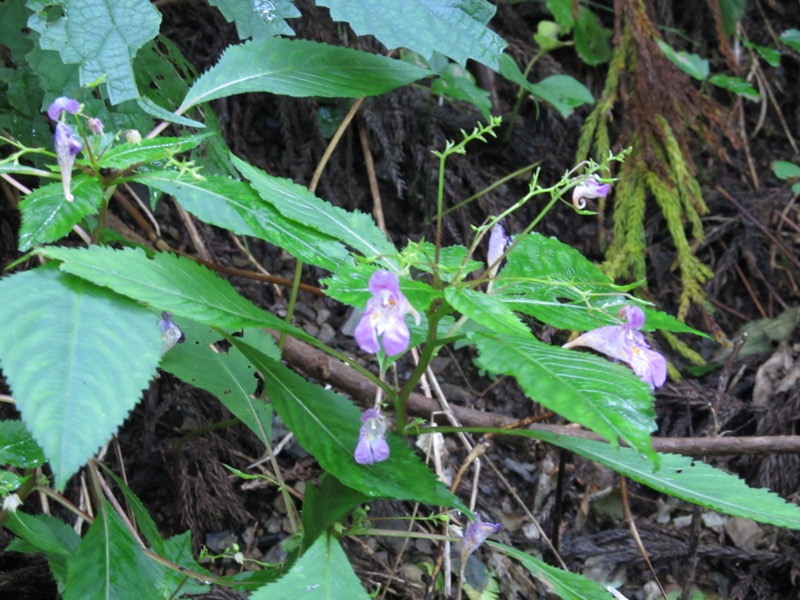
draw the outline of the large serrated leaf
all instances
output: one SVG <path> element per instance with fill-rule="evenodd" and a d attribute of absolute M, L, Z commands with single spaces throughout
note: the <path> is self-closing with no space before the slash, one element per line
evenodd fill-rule
<path fill-rule="evenodd" d="M 0 354 L 4 373 L 11 387 L 24 421 L 50 462 L 58 488 L 63 488 L 67 481 L 114 433 L 138 401 L 142 391 L 153 376 L 160 356 L 161 342 L 157 317 L 139 304 L 85 281 L 50 268 L 41 268 L 0 279 L 0 317 L 4 330 L 0 340 Z"/>
<path fill-rule="evenodd" d="M 160 367 L 188 383 L 212 393 L 268 447 L 272 421 L 272 408 L 261 399 L 255 397 L 257 382 L 254 369 L 248 360 L 233 346 L 226 352 L 212 350 L 211 345 L 222 339 L 220 335 L 207 327 L 188 320 L 179 320 L 178 324 L 186 337 L 185 342 L 176 346 L 165 355 Z M 272 337 L 260 330 L 246 330 L 244 339 L 273 358 L 279 359 L 280 353 Z"/>
<path fill-rule="evenodd" d="M 40 254 L 62 261 L 61 269 L 139 301 L 147 303 L 178 316 L 183 316 L 213 327 L 232 329 L 251 327 L 266 327 L 278 330 L 312 343 L 317 342 L 312 337 L 275 316 L 255 306 L 237 293 L 231 285 L 206 268 L 186 258 L 160 252 L 151 259 L 140 249 L 115 250 L 109 247 L 95 246 L 84 249 L 75 249 L 50 246 L 39 250 Z"/>
<path fill-rule="evenodd" d="M 501 333 L 515 333 L 524 335 L 529 330 L 510 309 L 498 299 L 479 291 L 462 287 L 450 286 L 445 289 L 445 300 L 457 311 L 488 329 Z"/>
<path fill-rule="evenodd" d="M 389 460 L 369 465 L 358 465 L 353 456 L 359 434 L 361 412 L 351 401 L 335 393 L 308 382 L 282 365 L 235 338 L 229 338 L 261 373 L 269 396 L 282 419 L 295 435 L 302 446 L 315 457 L 321 466 L 347 486 L 375 499 L 381 497 L 422 502 L 431 505 L 451 506 L 466 511 L 466 507 L 438 481 L 432 471 L 422 464 L 401 438 L 388 431 L 387 439 L 391 452 Z"/>
<path fill-rule="evenodd" d="M 152 599 L 161 597 L 156 586 L 164 567 L 147 557 L 139 545 L 133 538 L 123 522 L 107 501 L 103 500 L 94 521 L 69 562 L 67 584 L 63 594 L 64 600 L 135 600 Z"/>
<path fill-rule="evenodd" d="M 43 553 L 47 559 L 51 572 L 62 587 L 66 584 L 68 560 L 80 543 L 80 538 L 73 528 L 63 521 L 52 516 L 43 514 L 31 515 L 19 511 L 10 514 L 5 526 L 20 539 L 11 542 L 5 550 L 32 553 Z"/>
<path fill-rule="evenodd" d="M 215 99 L 248 92 L 264 92 L 299 97 L 317 96 L 326 97 L 356 97 L 378 95 L 430 75 L 428 71 L 401 61 L 360 51 L 303 40 L 271 38 L 229 47 L 215 66 L 201 76 L 192 87 L 177 112 L 181 114 L 192 106 Z"/>
<path fill-rule="evenodd" d="M 291 0 L 252 0 L 248 1 L 238 0 L 209 0 L 210 4 L 218 8 L 227 21 L 235 23 L 239 37 L 243 40 L 251 37 L 256 40 L 279 35 L 294 35 L 294 31 L 285 20 L 303 16 Z"/>
<path fill-rule="evenodd" d="M 625 367 L 596 356 L 549 345 L 538 341 L 531 335 L 492 334 L 485 332 L 472 332 L 467 335 L 476 345 L 480 353 L 479 365 L 494 373 L 514 376 L 528 397 L 568 419 L 592 430 L 615 444 L 621 439 L 655 461 L 649 433 L 656 429 L 652 394 L 649 387 Z"/>
<path fill-rule="evenodd" d="M 658 467 L 631 448 L 614 448 L 606 443 L 541 431 L 524 431 L 517 434 L 539 439 L 563 448 L 604 465 L 621 474 L 660 492 L 727 514 L 777 526 L 800 530 L 800 506 L 786 502 L 783 498 L 766 489 L 751 488 L 740 478 L 689 457 L 674 454 L 658 453 Z"/>
<path fill-rule="evenodd" d="M 533 576 L 544 584 L 548 590 L 552 591 L 562 600 L 598 600 L 614 598 L 600 584 L 582 575 L 565 571 L 547 564 L 543 561 L 512 547 L 488 540 L 487 545 L 519 561 Z"/>
<path fill-rule="evenodd" d="M 507 45 L 505 41 L 487 26 L 496 9 L 486 0 L 318 0 L 318 5 L 330 7 L 332 19 L 348 22 L 358 35 L 373 35 L 389 48 L 405 47 L 429 59 L 437 52 L 449 57 L 464 65 L 469 58 L 498 70 L 498 59 Z"/>
<path fill-rule="evenodd" d="M 64 63 L 79 65 L 81 85 L 87 85 L 105 76 L 109 99 L 113 105 L 139 97 L 134 75 L 132 60 L 138 50 L 158 34 L 162 15 L 148 0 L 65 0 L 65 17 L 48 26 L 41 38 L 41 48 L 59 52 Z"/>
<path fill-rule="evenodd" d="M 46 185 L 38 188 L 24 198 L 20 203 L 23 220 L 19 236 L 19 250 L 24 253 L 34 246 L 58 240 L 68 234 L 72 228 L 85 217 L 98 211 L 103 200 L 102 188 L 96 180 L 85 176 L 79 176 L 74 179 L 71 189 L 75 199 L 71 202 L 66 200 L 61 182 Z"/>
<path fill-rule="evenodd" d="M 25 427 L 22 421 L 16 420 L 12 421 L 2 420 L 0 424 L 0 464 L 13 466 L 21 468 L 34 468 L 42 465 L 46 460 L 42 450 Z"/>
<path fill-rule="evenodd" d="M 303 541 L 305 546 L 314 542 L 321 533 L 332 524 L 342 519 L 345 515 L 358 506 L 369 501 L 369 497 L 344 485 L 337 479 L 329 474 L 322 474 L 319 487 L 312 485 L 306 487 L 303 504 L 302 518 L 303 524 Z"/>
<path fill-rule="evenodd" d="M 121 144 L 110 149 L 99 158 L 100 167 L 119 169 L 124 169 L 139 163 L 148 163 L 165 159 L 187 151 L 197 146 L 214 133 L 204 133 L 176 138 L 165 138 L 147 139 L 137 143 L 130 142 Z"/>
<path fill-rule="evenodd" d="M 357 211 L 350 212 L 335 206 L 317 197 L 306 188 L 287 179 L 272 176 L 233 155 L 232 161 L 241 174 L 248 179 L 261 197 L 272 205 L 284 216 L 305 224 L 350 246 L 368 258 L 380 258 L 380 263 L 391 270 L 397 270 L 391 259 L 398 251 L 370 216 Z"/>
<path fill-rule="evenodd" d="M 175 197 L 184 208 L 205 222 L 228 229 L 239 235 L 246 235 L 265 240 L 284 249 L 305 262 L 332 270 L 344 264 L 352 264 L 353 260 L 345 247 L 337 241 L 279 213 L 270 203 L 264 201 L 247 183 L 223 177 L 208 176 L 201 180 L 192 179 L 173 171 L 159 171 L 139 175 L 135 180 Z"/>
<path fill-rule="evenodd" d="M 251 600 L 297 600 L 302 599 L 325 600 L 368 600 L 369 598 L 349 562 L 338 540 L 332 536 L 326 535 L 320 537 L 292 566 L 288 573 L 275 583 L 257 590 L 250 596 Z"/>

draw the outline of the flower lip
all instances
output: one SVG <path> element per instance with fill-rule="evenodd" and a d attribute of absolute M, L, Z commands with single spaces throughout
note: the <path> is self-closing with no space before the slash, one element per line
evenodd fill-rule
<path fill-rule="evenodd" d="M 359 440 L 354 453 L 354 459 L 358 464 L 367 465 L 388 460 L 391 451 L 385 438 L 386 430 L 386 424 L 380 412 L 374 409 L 368 409 L 362 414 L 360 419 L 362 424 L 359 434 Z"/>
<path fill-rule="evenodd" d="M 382 346 L 388 357 L 397 355 L 407 350 L 410 340 L 410 333 L 404 319 L 407 314 L 413 313 L 419 325 L 420 317 L 400 290 L 397 275 L 389 271 L 379 270 L 371 276 L 368 287 L 372 296 L 367 302 L 365 311 L 354 332 L 357 343 L 362 350 L 369 353 L 377 353 Z"/>
<path fill-rule="evenodd" d="M 48 107 L 47 112 L 49 118 L 54 121 L 58 121 L 64 111 L 66 111 L 72 114 L 77 114 L 80 109 L 80 103 L 76 100 L 63 96 L 55 99 Z"/>

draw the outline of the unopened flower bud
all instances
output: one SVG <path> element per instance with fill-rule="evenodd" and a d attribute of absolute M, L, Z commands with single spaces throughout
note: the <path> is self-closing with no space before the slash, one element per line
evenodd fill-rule
<path fill-rule="evenodd" d="M 99 135 L 103 135 L 104 131 L 104 127 L 102 121 L 98 118 L 89 118 L 88 121 L 88 127 L 94 134 Z"/>
<path fill-rule="evenodd" d="M 580 210 L 585 208 L 587 199 L 605 198 L 609 193 L 611 188 L 609 184 L 602 184 L 596 175 L 590 175 L 573 189 L 572 202 L 575 207 Z"/>
<path fill-rule="evenodd" d="M 56 125 L 54 140 L 55 149 L 62 180 L 65 198 L 71 202 L 74 197 L 71 192 L 70 186 L 71 182 L 72 171 L 76 156 L 82 149 L 82 143 L 70 126 L 60 121 Z"/>

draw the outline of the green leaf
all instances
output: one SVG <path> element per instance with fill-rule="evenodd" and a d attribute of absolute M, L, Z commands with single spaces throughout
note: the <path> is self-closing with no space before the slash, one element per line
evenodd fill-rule
<path fill-rule="evenodd" d="M 607 62 L 611 56 L 611 48 L 609 42 L 612 31 L 602 26 L 600 21 L 596 14 L 582 5 L 575 25 L 574 37 L 576 50 L 582 61 L 591 67 Z"/>
<path fill-rule="evenodd" d="M 138 543 L 134 540 L 122 521 L 107 501 L 103 500 L 94 521 L 69 562 L 67 584 L 63 594 L 64 600 L 81 600 L 98 598 L 120 600 L 138 600 L 161 597 L 156 585 L 161 567 L 145 555 Z"/>
<path fill-rule="evenodd" d="M 187 151 L 198 146 L 203 141 L 213 135 L 213 133 L 204 133 L 176 138 L 165 138 L 147 139 L 137 143 L 124 143 L 110 149 L 100 158 L 99 163 L 101 167 L 119 169 L 124 169 L 140 163 L 149 163 L 165 159 Z"/>
<path fill-rule="evenodd" d="M 800 178 L 800 166 L 794 163 L 786 161 L 773 161 L 772 165 L 772 169 L 775 176 L 782 180 Z"/>
<path fill-rule="evenodd" d="M 546 4 L 548 9 L 552 14 L 564 34 L 568 34 L 572 29 L 574 25 L 573 4 L 573 0 L 546 0 Z"/>
<path fill-rule="evenodd" d="M 570 420 L 591 429 L 615 445 L 621 439 L 647 456 L 654 458 L 649 432 L 656 429 L 652 392 L 629 368 L 593 355 L 544 344 L 530 335 L 492 334 L 485 332 L 470 332 L 467 337 L 477 345 L 480 355 L 477 365 L 493 373 L 514 376 L 527 396 L 536 402 Z"/>
<path fill-rule="evenodd" d="M 727 37 L 735 34 L 737 22 L 742 18 L 746 7 L 747 0 L 719 0 L 719 8 L 724 32 Z"/>
<path fill-rule="evenodd" d="M 452 307 L 463 315 L 469 318 L 490 330 L 500 333 L 515 333 L 523 335 L 529 333 L 528 327 L 516 316 L 512 310 L 496 298 L 479 291 L 457 286 L 448 286 L 445 290 L 445 298 Z"/>
<path fill-rule="evenodd" d="M 769 48 L 755 44 L 748 40 L 743 38 L 739 38 L 742 44 L 746 47 L 755 50 L 771 67 L 776 68 L 780 66 L 780 60 L 781 56 L 780 52 L 772 48 Z"/>
<path fill-rule="evenodd" d="M 334 477 L 326 473 L 321 478 L 319 488 L 310 483 L 305 490 L 302 515 L 303 527 L 303 541 L 305 546 L 311 545 L 331 524 L 338 522 L 352 510 L 358 506 L 366 503 L 370 500 L 368 496 L 345 486 Z"/>
<path fill-rule="evenodd" d="M 0 356 L 4 371 L 24 421 L 50 462 L 58 488 L 62 489 L 68 480 L 114 433 L 138 401 L 142 390 L 153 376 L 160 356 L 161 342 L 157 316 L 137 303 L 52 268 L 39 268 L 0 279 L 0 321 L 6 324 L 5 335 L 0 337 Z"/>
<path fill-rule="evenodd" d="M 761 97 L 757 90 L 750 85 L 747 81 L 738 77 L 719 74 L 710 77 L 708 80 L 711 84 L 733 92 L 738 95 L 751 100 L 759 100 Z"/>
<path fill-rule="evenodd" d="M 294 31 L 285 20 L 303 16 L 291 0 L 253 0 L 247 3 L 240 0 L 209 0 L 210 4 L 218 8 L 227 21 L 235 23 L 239 37 L 243 40 L 251 37 L 256 40 L 280 35 L 293 36 Z"/>
<path fill-rule="evenodd" d="M 227 229 L 239 235 L 246 235 L 265 240 L 282 248 L 307 263 L 333 270 L 344 264 L 352 264 L 352 259 L 345 246 L 330 237 L 322 234 L 301 223 L 285 217 L 271 204 L 265 201 L 246 183 L 223 177 L 209 176 L 202 179 L 193 179 L 175 171 L 158 171 L 138 175 L 135 179 L 139 182 L 175 197 L 184 208 L 205 222 Z"/>
<path fill-rule="evenodd" d="M 68 234 L 74 226 L 87 216 L 97 212 L 103 200 L 103 191 L 97 180 L 80 175 L 74 179 L 71 189 L 75 199 L 71 202 L 65 198 L 61 182 L 46 185 L 38 188 L 26 196 L 20 203 L 23 220 L 19 236 L 19 251 L 25 252 L 34 246 L 58 240 Z"/>
<path fill-rule="evenodd" d="M 317 197 L 306 188 L 287 179 L 272 176 L 232 155 L 231 159 L 242 175 L 249 180 L 262 199 L 274 206 L 283 216 L 297 221 L 350 246 L 368 258 L 379 258 L 381 263 L 390 269 L 396 271 L 396 267 L 390 258 L 398 254 L 396 249 L 370 215 L 355 211 L 350 212 L 335 206 Z"/>
<path fill-rule="evenodd" d="M 35 515 L 29 515 L 19 511 L 10 514 L 5 526 L 25 543 L 21 544 L 16 540 L 9 545 L 7 549 L 27 553 L 44 553 L 51 571 L 61 587 L 66 586 L 69 559 L 80 544 L 81 540 L 73 528 L 63 521 L 52 516 L 43 514 Z"/>
<path fill-rule="evenodd" d="M 694 78 L 703 81 L 709 76 L 709 62 L 696 54 L 691 54 L 684 51 L 675 51 L 672 47 L 662 40 L 657 40 L 658 45 L 667 58 L 680 69 Z"/>
<path fill-rule="evenodd" d="M 148 98 L 144 97 L 137 99 L 138 106 L 146 113 L 161 120 L 182 125 L 187 127 L 202 128 L 207 127 L 204 123 L 188 118 L 175 115 L 174 113 L 160 106 Z M 158 138 L 163 140 L 165 138 Z"/>
<path fill-rule="evenodd" d="M 800 30 L 796 29 L 790 29 L 785 31 L 781 34 L 779 39 L 785 44 L 793 48 L 795 51 L 800 52 Z"/>
<path fill-rule="evenodd" d="M 447 65 L 443 69 L 436 71 L 440 76 L 432 81 L 431 89 L 433 93 L 469 103 L 479 110 L 484 119 L 488 120 L 491 115 L 492 105 L 489 92 L 476 84 L 473 75 L 463 66 L 449 60 Z"/>
<path fill-rule="evenodd" d="M 254 396 L 258 385 L 253 367 L 235 346 L 226 351 L 214 350 L 211 346 L 223 338 L 209 328 L 189 320 L 180 320 L 177 324 L 186 336 L 185 342 L 177 345 L 163 357 L 161 368 L 190 384 L 213 394 L 265 444 L 269 447 L 272 418 L 272 407 Z M 261 330 L 246 330 L 244 340 L 275 360 L 279 360 L 280 353 L 272 337 Z"/>
<path fill-rule="evenodd" d="M 148 0 L 123 0 L 111 2 L 104 0 L 66 0 L 64 8 L 65 16 L 48 27 L 42 35 L 40 43 L 43 49 L 58 51 L 65 64 L 80 64 L 80 85 L 87 85 L 104 76 L 110 101 L 116 104 L 139 97 L 134 76 L 132 61 L 138 50 L 158 34 L 162 15 Z"/>
<path fill-rule="evenodd" d="M 308 382 L 285 367 L 236 338 L 229 338 L 262 374 L 269 397 L 284 422 L 295 435 L 299 443 L 316 458 L 322 468 L 340 480 L 343 484 L 372 498 L 391 498 L 466 509 L 460 501 L 446 489 L 408 447 L 403 439 L 391 432 L 386 432 L 391 454 L 389 460 L 371 465 L 358 465 L 353 456 L 359 435 L 361 411 L 350 401 L 342 396 Z"/>
<path fill-rule="evenodd" d="M 406 47 L 429 60 L 436 51 L 463 65 L 471 58 L 496 70 L 498 66 L 498 59 L 508 44 L 486 25 L 497 9 L 485 0 L 318 0 L 319 5 L 328 7 L 334 20 L 348 22 L 358 35 L 372 35 L 389 48 Z"/>
<path fill-rule="evenodd" d="M 752 488 L 739 478 L 695 459 L 676 454 L 658 453 L 659 465 L 655 470 L 653 462 L 642 457 L 634 450 L 629 448 L 613 448 L 606 443 L 540 431 L 524 431 L 522 435 L 539 439 L 568 450 L 604 465 L 621 474 L 660 492 L 727 514 L 781 527 L 800 530 L 800 507 L 785 500 L 769 490 Z"/>
<path fill-rule="evenodd" d="M 319 538 L 294 564 L 286 575 L 275 583 L 257 590 L 250 596 L 250 600 L 299 600 L 303 599 L 324 600 L 368 600 L 369 598 L 352 568 L 339 542 L 334 537 L 326 535 Z"/>
<path fill-rule="evenodd" d="M 217 277 L 213 272 L 187 258 L 159 252 L 150 260 L 140 248 L 119 250 L 101 246 L 79 249 L 49 246 L 38 250 L 38 253 L 63 262 L 60 269 L 111 289 L 118 293 L 170 312 L 175 316 L 183 316 L 207 325 L 229 329 L 252 327 L 267 327 L 288 333 L 300 339 L 314 343 L 314 339 L 275 316 L 255 306 L 236 292 L 230 283 Z"/>
<path fill-rule="evenodd" d="M 16 420 L 2 420 L 0 424 L 0 464 L 14 466 L 20 468 L 34 468 L 42 465 L 46 460 L 42 450 L 32 437 L 25 427 L 22 421 Z"/>
<path fill-rule="evenodd" d="M 190 578 L 180 571 L 169 568 L 164 568 L 160 570 L 161 577 L 155 584 L 160 588 L 161 592 L 159 597 L 164 599 L 183 598 L 188 594 L 202 595 L 208 593 L 210 584 L 194 578 Z M 191 540 L 191 531 L 186 531 L 172 537 L 165 541 L 163 551 L 159 555 L 175 564 L 198 573 L 209 573 L 206 569 L 199 565 L 194 558 Z"/>
<path fill-rule="evenodd" d="M 613 597 L 602 585 L 582 575 L 565 571 L 547 564 L 543 561 L 507 545 L 501 544 L 490 540 L 486 542 L 488 546 L 518 561 L 538 580 L 551 592 L 555 593 L 561 600 L 596 600 Z"/>
<path fill-rule="evenodd" d="M 457 274 L 461 278 L 483 267 L 483 263 L 472 259 L 467 260 L 468 250 L 465 246 L 455 245 L 440 248 L 438 271 L 442 280 L 448 282 L 453 281 Z M 425 241 L 415 242 L 410 240 L 401 253 L 402 259 L 413 267 L 426 273 L 433 274 L 435 265 L 435 245 Z"/>
<path fill-rule="evenodd" d="M 318 96 L 327 97 L 356 97 L 378 95 L 430 75 L 430 72 L 397 60 L 360 51 L 303 40 L 294 40 L 282 38 L 271 38 L 229 47 L 215 66 L 201 76 L 192 87 L 177 112 L 181 114 L 192 106 L 215 99 L 248 92 L 266 92 L 298 97 Z"/>

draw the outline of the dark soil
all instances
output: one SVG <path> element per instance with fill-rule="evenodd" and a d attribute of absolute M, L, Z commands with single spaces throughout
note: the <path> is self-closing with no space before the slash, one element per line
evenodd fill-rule
<path fill-rule="evenodd" d="M 717 98 L 729 112 L 727 125 L 746 138 L 744 147 L 706 147 L 698 140 L 693 150 L 709 212 L 704 219 L 706 241 L 696 251 L 716 275 L 706 288 L 714 322 L 694 308 L 686 320 L 701 331 L 715 325 L 731 339 L 742 326 L 786 314 L 786 325 L 776 335 L 757 333 L 766 343 L 752 352 L 750 344 L 732 361 L 718 345 L 695 338 L 683 338 L 696 352 L 725 366 L 701 376 L 662 339 L 654 340 L 683 376 L 656 391 L 660 436 L 674 437 L 795 435 L 800 414 L 798 298 L 800 232 L 796 197 L 770 171 L 772 160 L 798 160 L 786 132 L 800 132 L 799 56 L 784 56 L 781 67 L 765 73 L 776 102 L 766 105 L 744 103 L 741 121 L 738 100 L 723 94 Z M 196 550 L 204 545 L 216 553 L 236 541 L 250 558 L 276 563 L 284 557 L 280 544 L 289 534 L 285 506 L 276 488 L 251 486 L 230 475 L 223 464 L 246 470 L 261 458 L 263 449 L 245 426 L 232 426 L 193 437 L 188 434 L 232 417 L 214 398 L 164 374 L 154 382 L 119 433 L 119 445 L 131 486 L 150 510 L 165 536 L 191 529 Z M 620 480 L 613 472 L 559 450 L 530 442 L 510 446 L 501 441 L 490 448 L 478 483 L 477 508 L 488 520 L 503 522 L 499 540 L 558 564 L 541 537 L 550 536 L 569 569 L 618 586 L 629 599 L 658 598 L 651 575 L 623 517 Z M 316 193 L 345 208 L 372 212 L 373 204 L 358 130 L 365 129 L 373 155 L 388 232 L 397 244 L 431 237 L 435 198 L 436 162 L 431 152 L 473 127 L 481 116 L 467 104 L 439 103 L 424 91 L 409 87 L 366 101 L 334 153 Z M 670 591 L 694 584 L 709 598 L 780 599 L 799 597 L 800 533 L 707 513 L 627 482 L 627 495 L 639 535 L 661 583 Z M 260 95 L 230 97 L 214 104 L 229 146 L 240 156 L 269 171 L 307 185 L 327 145 L 318 121 L 319 101 Z M 571 167 L 586 108 L 564 121 L 548 106 L 524 105 L 509 140 L 474 146 L 448 163 L 446 202 L 450 207 L 524 165 L 539 163 L 542 181 L 555 181 Z M 426 568 L 435 562 L 440 549 L 432 543 L 380 539 L 345 539 L 345 550 L 368 589 L 386 586 L 390 598 L 424 598 L 428 585 Z M 508 378 L 497 382 L 479 376 L 467 351 L 445 352 L 433 366 L 451 403 L 518 419 L 543 414 Z M 235 29 L 202 3 L 165 5 L 162 32 L 175 41 L 200 72 L 211 65 L 227 44 L 237 42 Z M 749 455 L 744 448 L 741 454 L 707 457 L 707 461 L 796 502 L 800 501 L 800 459 L 797 454 Z M 647 214 L 649 296 L 662 310 L 675 311 L 680 287 L 670 235 L 656 205 Z M 527 180 L 520 177 L 447 215 L 445 243 L 469 243 L 472 225 L 514 203 L 527 189 Z M 659 24 L 683 29 L 695 40 L 707 40 L 692 51 L 721 60 L 710 4 L 653 1 Z M 295 322 L 351 355 L 360 355 L 352 338 L 340 333 L 348 315 L 340 305 L 321 296 L 301 295 Z M 539 230 L 576 247 L 587 256 L 601 262 L 598 222 L 564 207 L 551 212 Z M 493 23 L 521 63 L 535 54 L 531 41 L 542 3 L 502 4 Z M 797 11 L 773 2 L 750 3 L 742 27 L 753 42 L 773 47 L 772 35 L 799 24 Z M 500 582 L 499 598 L 539 598 L 547 595 L 520 567 L 487 551 L 477 556 Z M 572 74 L 599 94 L 606 70 L 587 68 L 566 48 L 537 63 L 533 79 L 561 72 Z M 286 482 L 299 493 L 322 473 L 316 462 L 291 442 L 277 455 Z M 249 261 L 227 233 L 196 222 L 210 260 L 219 264 L 251 269 Z M 293 24 L 299 36 L 341 44 L 340 27 L 332 25 L 325 11 L 297 2 L 306 17 Z M 288 294 L 274 286 L 235 276 L 232 280 L 254 303 L 284 312 Z M 291 278 L 295 261 L 265 242 L 246 240 L 248 250 L 271 274 Z M 172 204 L 164 201 L 157 212 L 169 244 L 193 252 L 199 251 Z M 507 116 L 516 98 L 517 88 L 498 77 L 489 79 L 498 112 Z M 400 502 L 377 502 L 369 516 L 409 516 L 414 507 Z M 509 219 L 508 231 L 521 231 L 537 210 L 534 205 Z M 456 471 L 467 453 L 454 441 L 448 440 L 450 470 Z M 348 34 L 349 46 L 381 51 L 379 43 Z M 325 273 L 306 267 L 303 281 L 316 286 Z M 457 493 L 464 499 L 472 494 L 473 480 L 465 478 Z M 326 109 L 345 112 L 349 103 L 325 102 Z M 214 568 L 234 573 L 235 563 L 217 563 Z M 230 591 L 216 590 L 213 597 L 239 597 Z M 12 572 L 21 567 L 3 561 L 0 568 Z M 532 511 L 542 530 L 532 524 L 525 510 Z M 622 123 L 626 106 L 617 105 Z M 614 16 L 603 13 L 610 27 Z"/>

